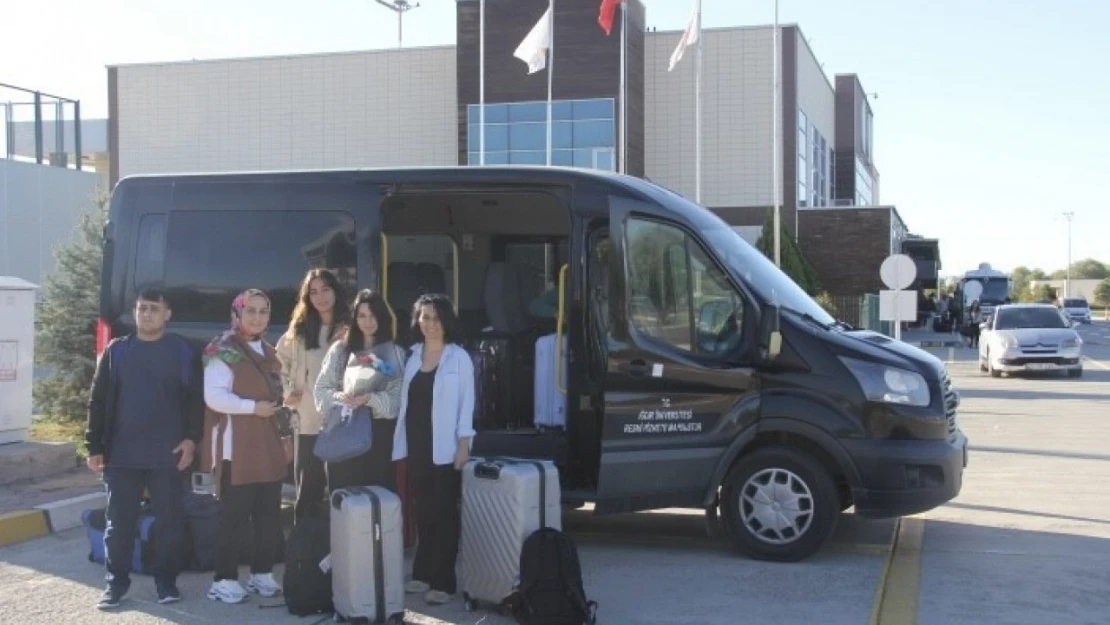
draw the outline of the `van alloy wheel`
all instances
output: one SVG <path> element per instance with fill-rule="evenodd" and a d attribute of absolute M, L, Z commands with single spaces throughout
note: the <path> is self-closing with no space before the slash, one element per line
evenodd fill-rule
<path fill-rule="evenodd" d="M 752 476 L 745 484 L 740 494 L 740 506 L 743 522 L 750 532 L 759 539 L 770 544 L 779 545 L 791 543 L 808 530 L 813 520 L 813 496 L 807 484 L 793 472 L 779 468 L 768 468 Z"/>
<path fill-rule="evenodd" d="M 728 474 L 721 489 L 720 509 L 725 532 L 739 551 L 754 559 L 787 562 L 802 560 L 817 552 L 834 530 L 839 518 L 841 503 L 834 479 L 827 468 L 805 451 L 795 448 L 774 447 L 755 450 L 740 457 Z"/>

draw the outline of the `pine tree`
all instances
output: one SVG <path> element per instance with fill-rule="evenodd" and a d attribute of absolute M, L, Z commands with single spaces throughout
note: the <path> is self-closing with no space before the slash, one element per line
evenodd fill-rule
<path fill-rule="evenodd" d="M 45 281 L 43 291 L 44 300 L 37 314 L 35 354 L 36 366 L 52 369 L 52 377 L 34 383 L 34 402 L 45 415 L 56 418 L 79 420 L 85 418 L 88 394 L 95 367 L 95 336 L 99 305 L 103 241 L 103 229 L 107 214 L 107 197 L 101 196 L 95 200 L 95 206 L 79 218 L 74 238 L 55 249 L 55 268 Z"/>
<path fill-rule="evenodd" d="M 784 224 L 780 224 L 781 230 L 780 238 L 781 270 L 811 296 L 817 296 L 822 294 L 822 288 L 816 272 L 803 256 L 796 241 Z M 756 243 L 756 247 L 770 259 L 774 259 L 773 216 L 767 216 L 760 236 Z"/>

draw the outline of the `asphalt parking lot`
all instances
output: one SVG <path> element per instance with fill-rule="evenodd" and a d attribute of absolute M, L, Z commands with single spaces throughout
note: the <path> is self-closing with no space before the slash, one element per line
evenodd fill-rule
<path fill-rule="evenodd" d="M 588 594 L 600 603 L 599 620 L 603 625 L 697 623 L 855 624 L 1107 623 L 1110 612 L 1110 346 L 1110 326 L 1098 323 L 1083 329 L 1089 360 L 1081 380 L 1051 375 L 992 379 L 976 371 L 972 350 L 956 349 L 949 367 L 962 397 L 961 424 L 973 447 L 960 498 L 939 509 L 899 521 L 866 521 L 845 513 L 835 538 L 817 556 L 798 564 L 761 563 L 743 559 L 705 536 L 701 513 L 673 510 L 629 516 L 594 518 L 580 511 L 568 514 L 564 523 L 577 535 Z M 180 581 L 185 600 L 171 607 L 156 604 L 150 579 L 137 576 L 128 599 L 117 614 L 103 614 L 92 608 L 101 589 L 102 569 L 86 561 L 86 539 L 78 529 L 0 550 L 0 611 L 4 623 L 310 623 L 319 619 L 290 617 L 283 608 L 259 609 L 275 600 L 256 600 L 241 606 L 217 605 L 202 598 L 210 579 L 209 574 L 187 574 Z M 479 612 L 467 614 L 458 600 L 436 609 L 411 600 L 406 623 L 502 625 L 512 620 Z"/>

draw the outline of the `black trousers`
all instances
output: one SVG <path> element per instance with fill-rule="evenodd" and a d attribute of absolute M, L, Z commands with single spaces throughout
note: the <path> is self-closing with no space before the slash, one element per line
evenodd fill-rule
<path fill-rule="evenodd" d="M 276 560 L 277 538 L 281 531 L 281 493 L 282 485 L 281 481 L 232 486 L 231 481 L 232 462 L 224 461 L 221 470 L 220 498 L 223 504 L 220 519 L 220 528 L 217 543 L 217 557 L 214 580 L 238 580 L 238 564 L 244 541 L 249 541 L 252 546 L 250 569 L 252 574 L 271 573 Z M 246 536 L 248 526 L 253 527 L 253 535 Z"/>
<path fill-rule="evenodd" d="M 461 473 L 451 465 L 436 466 L 428 462 L 410 463 L 409 469 L 417 523 L 417 546 L 413 568 L 413 579 L 429 584 L 431 589 L 454 594 L 457 588 L 455 569 L 459 545 L 461 522 L 460 500 L 461 496 Z"/>
<path fill-rule="evenodd" d="M 372 419 L 372 447 L 367 453 L 345 461 L 327 464 L 327 486 L 330 491 L 359 486 L 380 486 L 396 492 L 395 466 L 392 461 L 393 436 L 396 425 L 395 420 L 379 419 Z"/>
<path fill-rule="evenodd" d="M 313 450 L 316 440 L 316 435 L 298 435 L 297 440 L 297 448 L 295 460 L 295 480 L 297 491 L 294 513 L 295 521 L 299 521 L 308 515 L 317 516 L 322 509 L 328 479 L 324 463 L 314 455 Z"/>
<path fill-rule="evenodd" d="M 173 585 L 182 567 L 183 544 L 185 527 L 183 499 L 184 491 L 183 475 L 174 468 L 146 470 L 142 469 L 113 468 L 109 465 L 104 472 L 107 494 L 105 545 L 108 584 L 114 588 L 126 590 L 130 585 L 130 575 L 144 488 L 149 489 L 154 514 L 157 519 L 157 535 L 154 544 L 155 561 L 152 567 L 157 585 Z"/>

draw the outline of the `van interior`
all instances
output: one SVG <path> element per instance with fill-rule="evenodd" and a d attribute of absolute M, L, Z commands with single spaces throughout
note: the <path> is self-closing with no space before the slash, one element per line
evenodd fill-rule
<path fill-rule="evenodd" d="M 540 191 L 434 191 L 388 194 L 382 205 L 382 265 L 385 271 L 383 290 L 394 314 L 398 340 L 408 346 L 414 303 L 423 292 L 444 292 L 455 302 L 466 350 L 474 357 L 477 386 L 474 454 L 554 459 L 566 478 L 568 357 L 563 353 L 569 324 L 559 316 L 560 304 L 568 294 L 570 213 L 559 197 Z M 563 402 L 562 420 L 537 419 L 537 412 L 553 402 Z M 546 351 L 542 362 L 537 362 L 537 342 L 544 336 L 561 348 Z"/>

